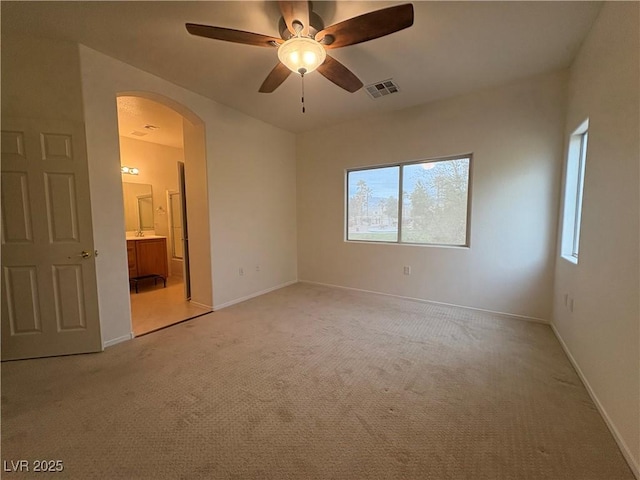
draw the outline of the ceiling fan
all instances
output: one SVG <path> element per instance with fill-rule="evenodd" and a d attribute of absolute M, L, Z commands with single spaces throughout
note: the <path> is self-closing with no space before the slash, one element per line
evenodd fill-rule
<path fill-rule="evenodd" d="M 374 11 L 325 27 L 322 19 L 311 9 L 309 1 L 278 1 L 282 16 L 279 22 L 280 38 L 233 29 L 199 24 L 187 23 L 186 28 L 190 34 L 213 39 L 256 46 L 278 48 L 278 57 L 280 61 L 268 75 L 258 91 L 262 93 L 272 93 L 293 72 L 303 75 L 316 70 L 333 83 L 350 92 L 358 91 L 363 85 L 356 75 L 341 63 L 327 54 L 327 50 L 335 49 L 368 41 L 408 28 L 413 24 L 414 16 L 412 4 L 404 4 Z"/>

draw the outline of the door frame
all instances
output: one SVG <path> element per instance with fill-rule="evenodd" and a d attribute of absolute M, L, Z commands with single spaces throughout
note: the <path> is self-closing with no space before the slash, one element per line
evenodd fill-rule
<path fill-rule="evenodd" d="M 207 179 L 206 144 L 205 124 L 192 110 L 166 96 L 152 92 L 137 91 L 119 91 L 115 97 L 131 96 L 143 98 L 159 103 L 173 110 L 183 117 L 184 156 L 186 194 L 183 200 L 186 205 L 186 214 L 184 218 L 189 221 L 190 229 L 189 233 L 188 254 L 190 258 L 198 258 L 198 262 L 191 264 L 189 274 L 191 302 L 197 305 L 213 309 L 213 297 L 209 209 L 209 187 Z M 124 211 L 121 212 L 122 221 L 124 225 Z M 129 307 L 129 322 L 131 325 L 130 309 Z M 129 303 L 128 296 L 123 302 Z"/>

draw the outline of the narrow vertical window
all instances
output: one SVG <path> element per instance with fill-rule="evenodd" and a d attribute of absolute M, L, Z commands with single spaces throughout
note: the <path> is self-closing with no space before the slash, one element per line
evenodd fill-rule
<path fill-rule="evenodd" d="M 565 199 L 563 217 L 562 244 L 562 256 L 577 264 L 579 253 L 581 224 L 582 210 L 588 138 L 588 119 L 572 134 L 569 143 L 565 181 Z"/>
<path fill-rule="evenodd" d="M 572 251 L 572 255 L 577 258 L 579 249 L 580 230 L 582 210 L 582 205 L 584 185 L 584 178 L 586 158 L 586 154 L 588 135 L 588 131 L 586 131 L 580 135 L 580 149 L 578 171 L 578 176 L 576 198 L 576 207 L 574 217 L 574 231 Z"/>

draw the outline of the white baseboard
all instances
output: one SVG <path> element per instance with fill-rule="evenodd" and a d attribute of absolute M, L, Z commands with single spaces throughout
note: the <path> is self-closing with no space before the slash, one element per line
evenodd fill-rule
<path fill-rule="evenodd" d="M 268 293 L 294 284 L 299 282 L 297 280 L 293 280 L 261 291 L 239 298 L 233 300 L 219 305 L 214 305 L 213 310 L 217 311 L 222 309 L 245 301 Z"/>
<path fill-rule="evenodd" d="M 208 305 L 197 302 L 190 300 L 189 303 L 196 306 L 201 307 L 199 308 L 209 309 L 213 310 L 213 307 L 210 305 Z"/>
<path fill-rule="evenodd" d="M 551 328 L 581 380 L 590 396 L 613 436 L 629 466 L 636 478 L 640 480 L 640 466 L 634 460 L 630 450 L 607 413 L 588 381 L 574 357 L 553 323 L 551 323 Z"/>
<path fill-rule="evenodd" d="M 117 344 L 134 338 L 134 333 L 129 333 L 131 334 L 126 335 L 113 339 L 103 342 L 103 349 Z"/>
<path fill-rule="evenodd" d="M 484 309 L 462 305 L 448 303 L 430 300 L 387 293 L 337 285 L 305 280 L 299 280 L 300 283 L 313 284 L 328 287 L 355 291 L 393 297 L 424 303 L 448 306 L 499 315 L 509 317 L 520 320 L 530 321 L 535 323 L 550 324 L 550 321 L 540 318 L 516 314 Z"/>

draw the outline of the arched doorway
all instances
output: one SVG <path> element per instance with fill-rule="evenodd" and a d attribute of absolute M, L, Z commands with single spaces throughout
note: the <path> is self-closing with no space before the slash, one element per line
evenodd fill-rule
<path fill-rule="evenodd" d="M 132 323 L 132 332 L 137 336 L 212 311 L 212 284 L 204 124 L 192 111 L 168 98 L 152 92 L 122 92 L 117 95 L 121 162 L 123 170 L 124 211 L 128 249 Z M 130 190 L 136 191 L 135 200 L 127 201 Z M 142 199 L 152 205 L 145 207 Z M 146 209 L 147 219 L 142 217 Z M 161 261 L 163 251 L 165 259 Z"/>

